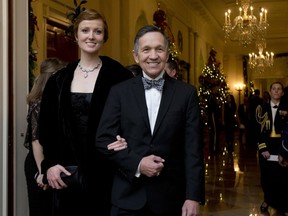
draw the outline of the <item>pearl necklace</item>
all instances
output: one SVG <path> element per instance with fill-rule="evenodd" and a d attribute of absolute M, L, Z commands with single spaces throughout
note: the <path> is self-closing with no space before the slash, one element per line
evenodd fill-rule
<path fill-rule="evenodd" d="M 99 68 L 100 64 L 101 66 L 102 61 L 100 60 L 97 65 L 93 68 L 91 69 L 87 69 L 83 68 L 81 64 L 80 63 L 79 61 L 78 65 L 79 69 L 84 73 L 84 78 L 86 79 L 88 77 L 88 73 L 91 72 L 92 72 L 98 68 Z"/>

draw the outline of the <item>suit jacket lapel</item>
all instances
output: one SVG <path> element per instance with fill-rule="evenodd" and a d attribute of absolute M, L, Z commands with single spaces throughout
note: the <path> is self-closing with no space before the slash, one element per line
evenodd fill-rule
<path fill-rule="evenodd" d="M 133 81 L 132 89 L 134 93 L 136 103 L 140 111 L 140 112 L 143 116 L 144 121 L 148 128 L 150 129 L 150 127 L 148 113 L 145 96 L 145 92 L 142 81 L 142 77 L 143 76 L 139 75 Z"/>
<path fill-rule="evenodd" d="M 159 128 L 163 119 L 165 116 L 168 110 L 173 97 L 173 95 L 175 91 L 174 79 L 167 76 L 166 75 L 164 87 L 163 88 L 162 97 L 158 113 L 154 129 L 153 135 L 157 133 L 157 131 Z"/>

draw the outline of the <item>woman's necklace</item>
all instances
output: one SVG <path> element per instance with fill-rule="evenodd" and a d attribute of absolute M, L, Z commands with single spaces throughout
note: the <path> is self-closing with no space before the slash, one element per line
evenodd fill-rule
<path fill-rule="evenodd" d="M 92 72 L 98 68 L 99 68 L 100 64 L 101 66 L 102 61 L 100 60 L 96 66 L 94 68 L 90 69 L 86 69 L 81 66 L 80 61 L 78 64 L 79 69 L 84 73 L 84 78 L 86 79 L 88 77 L 88 73 L 91 72 Z"/>

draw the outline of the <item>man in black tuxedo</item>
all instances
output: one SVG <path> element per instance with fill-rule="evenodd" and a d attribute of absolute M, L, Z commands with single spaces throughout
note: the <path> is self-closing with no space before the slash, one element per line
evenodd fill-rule
<path fill-rule="evenodd" d="M 248 136 L 248 134 L 251 129 L 251 127 L 249 127 L 249 113 L 248 109 L 249 109 L 248 97 L 245 96 L 244 98 L 244 102 L 243 103 L 239 105 L 238 110 L 239 124 L 241 125 L 239 126 L 240 132 L 239 136 L 240 144 L 244 143 L 243 142 L 243 136 L 245 133 L 245 144 L 247 144 L 248 139 L 251 135 L 249 134 Z"/>
<path fill-rule="evenodd" d="M 288 120 L 285 124 L 285 125 L 282 132 L 282 143 L 279 150 L 278 159 L 280 165 L 284 167 L 288 167 Z M 287 110 L 286 112 L 286 117 L 287 115 Z"/>
<path fill-rule="evenodd" d="M 141 66 L 143 74 L 112 88 L 105 107 L 96 137 L 96 148 L 117 166 L 112 192 L 112 207 L 111 216 L 127 215 L 132 216 L 186 216 L 199 215 L 199 204 L 204 202 L 204 167 L 202 139 L 200 128 L 200 116 L 197 92 L 195 87 L 167 76 L 164 70 L 169 54 L 169 43 L 167 37 L 156 26 L 148 25 L 139 30 L 134 41 L 134 48 L 133 53 L 135 61 Z M 117 139 L 127 143 L 129 148 L 117 152 L 109 149 L 109 144 L 115 141 L 118 134 Z"/>
<path fill-rule="evenodd" d="M 284 94 L 281 98 L 281 102 L 280 103 L 284 105 L 281 107 L 279 107 L 279 113 L 283 118 L 285 123 L 282 131 L 282 144 L 281 144 L 278 157 L 279 163 L 281 166 L 288 167 L 288 87 L 287 85 L 284 89 Z"/>

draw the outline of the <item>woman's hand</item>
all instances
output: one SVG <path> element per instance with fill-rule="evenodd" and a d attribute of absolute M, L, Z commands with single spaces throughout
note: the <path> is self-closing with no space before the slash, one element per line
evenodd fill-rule
<path fill-rule="evenodd" d="M 54 189 L 62 189 L 67 187 L 67 186 L 63 181 L 60 176 L 60 175 L 62 171 L 65 175 L 69 176 L 72 174 L 68 171 L 62 166 L 58 164 L 58 165 L 51 167 L 47 170 L 47 179 L 50 186 Z"/>
<path fill-rule="evenodd" d="M 36 181 L 39 187 L 40 187 L 44 190 L 48 189 L 49 187 L 49 185 L 48 184 L 44 184 L 43 181 L 43 177 L 44 175 L 43 174 L 39 174 L 37 177 Z"/>
<path fill-rule="evenodd" d="M 108 150 L 120 151 L 121 150 L 126 149 L 128 145 L 125 139 L 120 137 L 120 135 L 117 135 L 116 138 L 118 140 L 112 143 L 107 146 Z"/>

